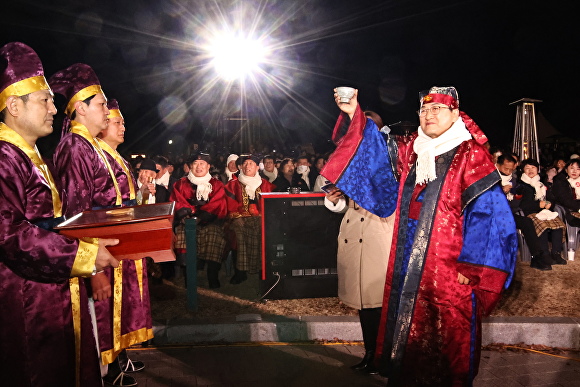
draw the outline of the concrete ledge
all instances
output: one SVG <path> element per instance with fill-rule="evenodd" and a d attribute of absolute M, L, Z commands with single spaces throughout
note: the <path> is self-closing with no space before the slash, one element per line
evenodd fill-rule
<path fill-rule="evenodd" d="M 340 316 L 292 316 L 263 319 L 257 314 L 256 318 L 245 321 L 238 321 L 234 318 L 203 322 L 188 320 L 173 320 L 155 324 L 153 344 L 157 345 L 197 343 L 242 342 L 282 342 L 324 340 L 362 341 L 362 334 L 358 317 Z M 493 317 L 484 320 L 482 330 L 483 345 L 494 343 L 517 344 L 538 344 L 555 347 L 580 349 L 580 318 L 510 317 Z"/>
<path fill-rule="evenodd" d="M 522 342 L 528 345 L 536 344 L 554 347 L 571 348 L 580 349 L 580 318 L 552 317 L 492 317 L 485 320 L 482 327 L 482 341 L 483 345 L 494 343 L 517 344 Z"/>

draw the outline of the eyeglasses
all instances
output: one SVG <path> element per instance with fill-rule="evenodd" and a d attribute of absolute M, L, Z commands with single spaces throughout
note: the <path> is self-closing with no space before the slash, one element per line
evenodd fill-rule
<path fill-rule="evenodd" d="M 430 110 L 433 114 L 434 115 L 438 115 L 441 109 L 448 109 L 452 110 L 453 109 L 447 106 L 434 106 L 430 108 L 423 108 L 418 111 L 417 112 L 420 117 L 425 117 Z"/>

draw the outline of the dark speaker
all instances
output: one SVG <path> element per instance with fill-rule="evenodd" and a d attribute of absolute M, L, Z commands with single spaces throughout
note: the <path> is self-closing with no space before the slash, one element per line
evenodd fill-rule
<path fill-rule="evenodd" d="M 337 214 L 330 211 L 324 206 L 325 193 L 302 193 L 298 194 L 278 193 L 265 193 L 261 195 L 262 205 L 262 268 L 260 290 L 265 299 L 287 299 L 337 296 L 337 238 L 343 214 Z"/>

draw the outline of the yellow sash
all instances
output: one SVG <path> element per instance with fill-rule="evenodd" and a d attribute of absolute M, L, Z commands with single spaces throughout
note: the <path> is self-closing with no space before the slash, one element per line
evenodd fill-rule
<path fill-rule="evenodd" d="M 100 156 L 107 168 L 112 179 L 115 188 L 116 194 L 116 205 L 122 205 L 122 196 L 116 179 L 113 171 L 102 149 L 96 139 L 92 137 L 87 128 L 83 125 L 75 121 L 71 121 L 71 132 L 79 135 L 87 140 L 94 148 Z"/>
<path fill-rule="evenodd" d="M 132 200 L 136 198 L 136 193 L 133 181 L 132 175 L 125 161 L 121 155 L 107 143 L 101 139 L 97 138 L 97 140 L 102 149 L 113 157 L 118 164 L 120 165 L 127 177 L 130 193 L 130 199 Z"/>
<path fill-rule="evenodd" d="M 32 147 L 16 132 L 0 121 L 0 140 L 13 144 L 25 153 L 39 170 L 44 178 L 51 191 L 54 216 L 56 218 L 62 216 L 62 204 L 56 186 L 54 179 L 47 166 L 44 162 L 36 146 Z"/>

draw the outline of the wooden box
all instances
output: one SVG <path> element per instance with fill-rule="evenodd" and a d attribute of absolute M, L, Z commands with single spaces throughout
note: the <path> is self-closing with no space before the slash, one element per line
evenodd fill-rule
<path fill-rule="evenodd" d="M 172 229 L 174 202 L 108 209 L 85 211 L 75 216 L 58 225 L 55 230 L 62 234 L 76 238 L 91 237 L 120 239 L 119 245 L 106 247 L 116 259 L 130 259 L 134 260 L 146 257 L 152 257 L 155 262 L 174 261 L 175 257 L 172 248 L 174 237 Z"/>

